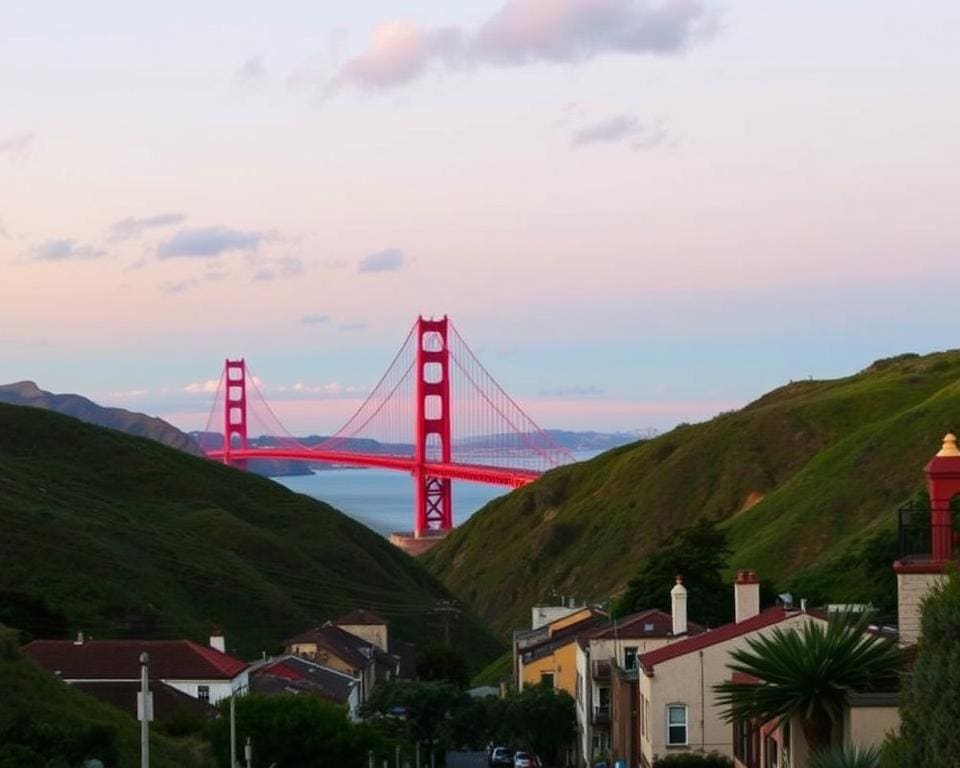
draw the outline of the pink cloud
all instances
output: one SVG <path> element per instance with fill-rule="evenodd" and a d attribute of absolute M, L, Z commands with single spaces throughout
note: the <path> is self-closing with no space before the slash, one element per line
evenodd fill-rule
<path fill-rule="evenodd" d="M 510 0 L 475 29 L 445 27 L 430 29 L 406 20 L 387 21 L 375 27 L 368 47 L 363 53 L 346 61 L 329 85 L 329 91 L 348 83 L 366 90 L 380 90 L 403 85 L 419 77 L 435 62 L 448 67 L 485 64 L 511 66 L 540 62 L 578 62 L 611 53 L 664 55 L 682 53 L 697 39 L 706 35 L 712 28 L 714 16 L 700 0 L 537 0 Z"/>

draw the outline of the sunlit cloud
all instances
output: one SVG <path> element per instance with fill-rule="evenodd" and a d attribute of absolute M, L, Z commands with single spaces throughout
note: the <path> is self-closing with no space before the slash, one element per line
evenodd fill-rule
<path fill-rule="evenodd" d="M 0 137 L 0 156 L 23 156 L 28 151 L 34 140 L 34 133 L 29 131 L 16 134 Z"/>
<path fill-rule="evenodd" d="M 535 63 L 570 63 L 587 61 L 606 54 L 647 55 L 676 55 L 684 52 L 696 41 L 707 37 L 716 25 L 716 15 L 701 0 L 545 0 L 509 0 L 475 28 L 442 27 L 428 28 L 408 20 L 397 19 L 384 22 L 374 27 L 367 49 L 346 61 L 327 86 L 330 91 L 348 83 L 368 92 L 396 87 L 415 80 L 433 66 L 446 70 L 478 65 L 517 66 Z"/>

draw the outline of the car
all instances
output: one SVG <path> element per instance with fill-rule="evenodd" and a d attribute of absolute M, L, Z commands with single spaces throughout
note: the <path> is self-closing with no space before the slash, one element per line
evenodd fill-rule
<path fill-rule="evenodd" d="M 537 760 L 531 753 L 520 751 L 518 751 L 514 756 L 513 764 L 514 768 L 536 768 Z"/>
<path fill-rule="evenodd" d="M 512 751 L 505 747 L 499 746 L 493 748 L 489 755 L 488 763 L 491 768 L 495 766 L 514 766 L 514 756 Z"/>

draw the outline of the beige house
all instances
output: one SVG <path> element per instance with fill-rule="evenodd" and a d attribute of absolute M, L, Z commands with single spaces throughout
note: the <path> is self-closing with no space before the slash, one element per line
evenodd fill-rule
<path fill-rule="evenodd" d="M 337 619 L 334 624 L 343 630 L 363 639 L 386 653 L 389 649 L 388 621 L 375 613 L 364 609 L 357 609 Z"/>
<path fill-rule="evenodd" d="M 657 609 L 651 609 L 630 615 L 583 633 L 579 636 L 577 646 L 575 698 L 577 721 L 578 759 L 588 765 L 599 759 L 623 760 L 629 765 L 636 765 L 639 745 L 636 737 L 635 712 L 637 657 L 674 641 L 705 631 L 700 625 L 686 622 L 686 590 L 679 581 L 671 593 L 672 610 L 669 614 Z"/>
<path fill-rule="evenodd" d="M 731 623 L 673 643 L 639 656 L 638 697 L 640 765 L 649 768 L 658 757 L 685 751 L 707 752 L 715 751 L 732 758 L 734 753 L 734 730 L 721 716 L 721 710 L 715 701 L 713 686 L 730 678 L 729 662 L 731 650 L 746 647 L 747 640 L 775 627 L 799 627 L 810 621 L 826 622 L 826 615 L 785 606 L 759 611 L 759 583 L 753 571 L 740 571 L 735 582 L 735 621 Z"/>

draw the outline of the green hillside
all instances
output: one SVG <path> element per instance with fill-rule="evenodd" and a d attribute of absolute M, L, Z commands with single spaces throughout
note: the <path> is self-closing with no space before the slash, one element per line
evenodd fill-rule
<path fill-rule="evenodd" d="M 174 450 L 156 442 L 89 425 L 52 412 L 0 404 L 0 620 L 36 636 L 55 636 L 82 630 L 95 637 L 207 637 L 211 623 L 225 628 L 228 647 L 248 656 L 275 650 L 284 638 L 356 607 L 370 608 L 387 616 L 399 637 L 424 644 L 436 639 L 444 617 L 431 612 L 438 601 L 451 595 L 420 565 L 376 534 L 321 502 L 292 492 L 271 481 Z M 484 663 L 503 651 L 498 642 L 468 614 L 451 627 L 475 664 Z"/>
<path fill-rule="evenodd" d="M 894 559 L 896 506 L 923 487 L 922 467 L 939 447 L 944 433 L 956 427 L 960 416 L 960 351 L 920 356 L 906 355 L 877 362 L 857 375 L 837 380 L 795 382 L 771 392 L 741 410 L 727 413 L 701 424 L 680 427 L 653 440 L 619 448 L 582 463 L 554 470 L 538 481 L 489 504 L 424 558 L 425 565 L 502 633 L 529 622 L 529 606 L 555 592 L 598 600 L 620 591 L 645 556 L 676 529 L 703 517 L 722 520 L 735 551 L 729 567 L 755 569 L 764 581 L 820 599 L 843 601 L 873 596 L 878 585 L 867 583 L 867 564 Z M 881 593 L 896 589 L 892 575 Z"/>
<path fill-rule="evenodd" d="M 140 762 L 140 724 L 125 713 L 71 688 L 20 654 L 14 633 L 0 625 L 0 766 L 28 768 L 77 766 L 85 759 L 98 758 L 107 766 L 138 766 Z M 206 764 L 203 747 L 158 736 L 155 728 L 151 735 L 151 765 L 155 768 L 181 768 Z"/>

